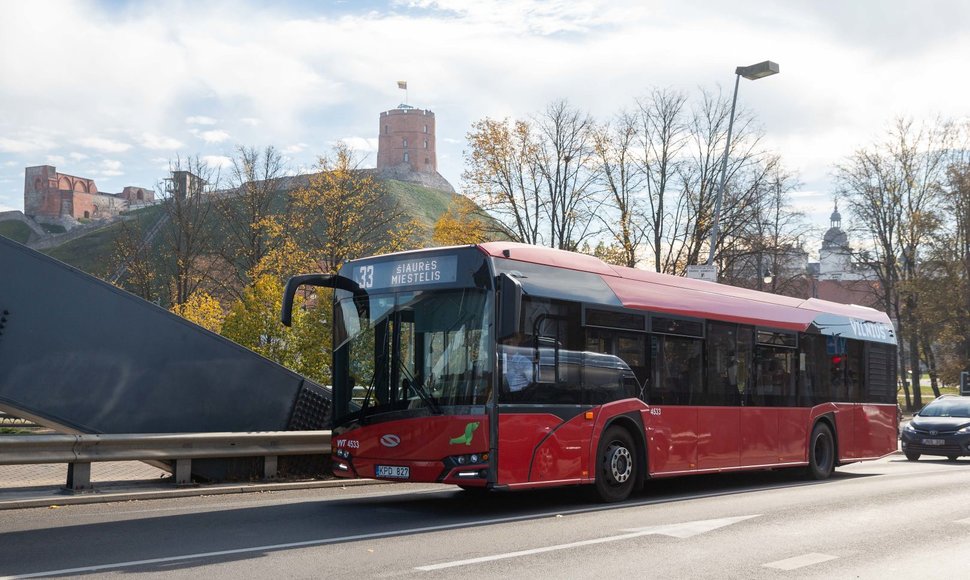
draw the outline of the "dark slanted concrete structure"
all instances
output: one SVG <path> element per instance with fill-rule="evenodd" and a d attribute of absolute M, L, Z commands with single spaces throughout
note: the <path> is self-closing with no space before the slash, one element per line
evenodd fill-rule
<path fill-rule="evenodd" d="M 0 410 L 33 420 L 66 433 L 153 433 L 269 431 L 329 428 L 330 391 L 248 350 L 129 293 L 1 236 L 0 239 Z M 244 475 L 248 467 L 237 468 L 214 460 L 192 462 L 194 474 L 212 479 Z"/>

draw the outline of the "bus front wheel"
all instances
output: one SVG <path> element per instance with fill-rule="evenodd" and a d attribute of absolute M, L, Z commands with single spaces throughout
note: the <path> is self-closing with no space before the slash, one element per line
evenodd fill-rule
<path fill-rule="evenodd" d="M 832 431 L 826 424 L 818 422 L 813 429 L 809 443 L 809 459 L 808 474 L 812 479 L 821 480 L 828 478 L 834 470 L 835 456 L 835 446 Z"/>
<path fill-rule="evenodd" d="M 603 502 L 615 502 L 624 500 L 629 496 L 635 485 L 637 468 L 636 449 L 632 437 L 627 429 L 617 426 L 611 426 L 604 433 L 600 440 L 596 462 L 595 492 L 597 497 Z"/>

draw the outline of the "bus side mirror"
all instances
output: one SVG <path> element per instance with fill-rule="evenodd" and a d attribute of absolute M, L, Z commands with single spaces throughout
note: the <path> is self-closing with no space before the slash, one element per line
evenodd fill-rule
<path fill-rule="evenodd" d="M 292 311 L 296 290 L 303 285 L 308 285 L 346 290 L 351 292 L 358 298 L 362 297 L 366 298 L 367 294 L 357 283 L 350 279 L 339 275 L 317 273 L 293 276 L 287 281 L 284 292 L 281 310 L 281 323 L 289 327 L 292 323 Z"/>
<path fill-rule="evenodd" d="M 500 341 L 515 335 L 519 330 L 519 323 L 521 312 L 523 291 L 520 282 L 507 274 L 503 273 L 498 276 L 496 282 L 499 298 L 499 308 L 496 340 Z"/>

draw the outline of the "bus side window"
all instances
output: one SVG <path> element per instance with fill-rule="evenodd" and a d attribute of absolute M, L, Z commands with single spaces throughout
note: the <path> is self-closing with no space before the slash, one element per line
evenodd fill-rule
<path fill-rule="evenodd" d="M 715 322 L 708 322 L 706 342 L 706 353 L 707 381 L 703 404 L 736 406 L 740 403 L 738 342 L 738 325 L 734 324 Z"/>
<path fill-rule="evenodd" d="M 504 402 L 522 403 L 579 404 L 582 392 L 580 374 L 581 356 L 574 343 L 582 340 L 579 330 L 579 305 L 538 298 L 524 298 L 523 303 L 523 313 L 520 332 L 500 346 L 505 375 L 502 397 Z M 523 369 L 523 360 L 528 360 L 528 370 Z"/>
<path fill-rule="evenodd" d="M 589 404 L 601 404 L 612 401 L 636 397 L 645 398 L 645 394 L 641 386 L 641 381 L 646 379 L 645 352 L 645 335 L 603 328 L 589 327 L 586 331 L 586 349 L 583 372 L 584 403 Z"/>
<path fill-rule="evenodd" d="M 696 398 L 702 394 L 703 380 L 703 340 L 679 336 L 655 335 L 652 338 L 651 352 L 655 354 L 654 375 L 656 379 L 651 386 L 649 404 L 678 405 L 697 404 Z"/>

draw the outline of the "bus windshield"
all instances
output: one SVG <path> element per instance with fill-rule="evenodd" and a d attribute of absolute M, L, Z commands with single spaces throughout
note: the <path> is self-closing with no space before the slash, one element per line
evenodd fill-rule
<path fill-rule="evenodd" d="M 454 407 L 482 406 L 483 413 L 491 382 L 492 360 L 490 341 L 492 304 L 489 292 L 477 289 L 397 292 L 354 297 L 339 290 L 335 320 L 335 368 L 335 376 L 343 378 L 334 385 L 335 417 L 366 417 L 389 412 L 413 411 L 417 414 L 436 414 L 471 411 Z"/>

